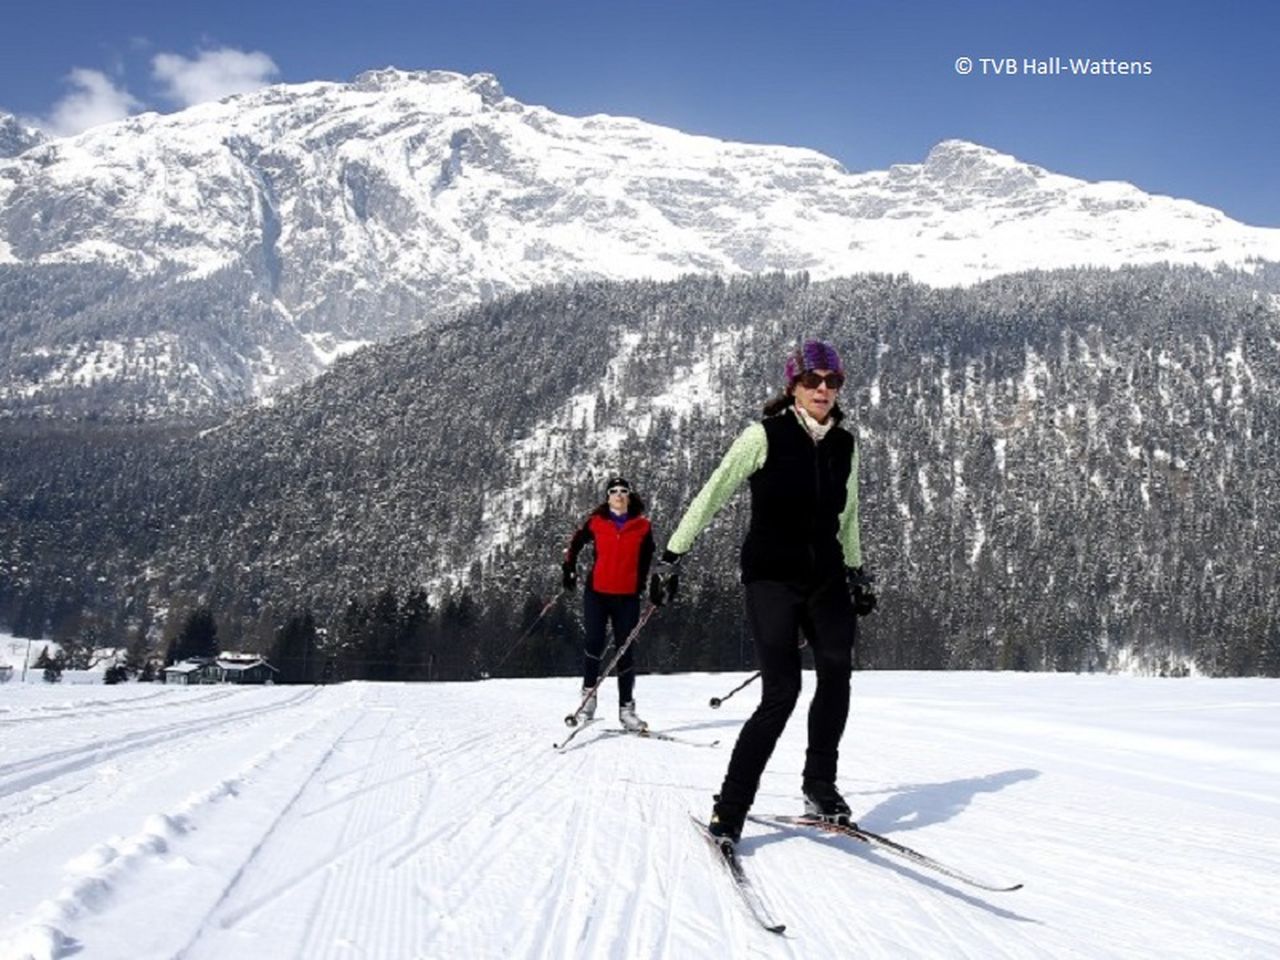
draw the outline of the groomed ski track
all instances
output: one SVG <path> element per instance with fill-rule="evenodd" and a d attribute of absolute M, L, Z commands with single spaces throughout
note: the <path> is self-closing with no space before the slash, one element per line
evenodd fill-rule
<path fill-rule="evenodd" d="M 599 732 L 616 724 L 616 686 L 602 691 L 599 723 L 558 754 L 553 748 L 578 689 L 573 678 L 430 685 L 351 684 L 322 688 L 0 686 L 0 958 L 355 958 L 940 957 L 1003 958 L 1264 957 L 1280 955 L 1280 926 L 1273 891 L 1280 864 L 1280 682 L 995 674 L 856 674 L 840 784 L 861 823 L 975 874 L 1027 885 L 1013 894 L 982 893 L 877 854 L 846 838 L 810 838 L 749 823 L 741 848 L 745 864 L 786 934 L 772 935 L 756 926 L 688 823 L 707 814 L 739 726 L 759 697 L 749 690 L 712 711 L 707 702 L 745 679 L 745 674 L 640 677 L 638 707 L 654 729 L 722 744 L 717 750 Z M 805 674 L 805 693 L 761 786 L 760 812 L 798 812 L 807 704 L 813 678 Z"/>

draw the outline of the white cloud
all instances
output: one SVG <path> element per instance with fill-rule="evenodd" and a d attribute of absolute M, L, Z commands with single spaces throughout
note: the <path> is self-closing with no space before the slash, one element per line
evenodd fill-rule
<path fill-rule="evenodd" d="M 121 87 L 117 87 L 110 77 L 99 71 L 76 67 L 68 74 L 67 81 L 75 89 L 55 104 L 48 118 L 36 121 L 38 126 L 54 136 L 70 136 L 97 125 L 122 119 L 144 105 Z"/>
<path fill-rule="evenodd" d="M 279 73 L 279 68 L 269 56 L 261 52 L 246 52 L 228 48 L 200 52 L 195 58 L 188 58 L 178 54 L 162 53 L 155 56 L 152 61 L 153 77 L 164 86 L 165 96 L 184 107 L 258 89 L 266 84 Z"/>

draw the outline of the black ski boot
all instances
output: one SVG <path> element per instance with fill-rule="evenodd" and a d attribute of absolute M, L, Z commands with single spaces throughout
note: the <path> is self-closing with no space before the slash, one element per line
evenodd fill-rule
<path fill-rule="evenodd" d="M 801 788 L 805 798 L 805 814 L 810 817 L 847 826 L 856 826 L 851 819 L 851 810 L 832 782 L 805 779 Z"/>
<path fill-rule="evenodd" d="M 740 840 L 747 810 L 739 804 L 725 803 L 720 800 L 720 796 L 716 794 L 712 814 L 707 827 L 708 831 L 722 843 L 726 841 L 734 845 Z"/>

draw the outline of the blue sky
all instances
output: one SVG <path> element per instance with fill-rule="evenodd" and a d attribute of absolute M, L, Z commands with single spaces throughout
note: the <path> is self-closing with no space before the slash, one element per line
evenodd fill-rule
<path fill-rule="evenodd" d="M 943 0 L 754 2 L 750 0 L 633 0 L 480 0 L 338 3 L 290 0 L 180 4 L 169 0 L 29 0 L 8 6 L 0 39 L 0 109 L 67 129 L 115 113 L 172 109 L 220 92 L 271 82 L 349 79 L 363 70 L 383 66 L 495 73 L 510 96 L 564 113 L 626 115 L 727 139 L 812 147 L 859 171 L 921 161 L 933 143 L 953 137 L 978 142 L 1065 174 L 1092 180 L 1125 179 L 1147 191 L 1191 198 L 1250 224 L 1280 227 L 1280 109 L 1278 105 L 1280 4 L 1222 0 L 1218 2 Z M 1150 62 L 1149 76 L 1027 76 L 1024 60 L 1057 57 Z M 1018 74 L 983 74 L 982 58 L 1015 60 Z M 960 57 L 972 58 L 972 73 L 956 72 Z"/>

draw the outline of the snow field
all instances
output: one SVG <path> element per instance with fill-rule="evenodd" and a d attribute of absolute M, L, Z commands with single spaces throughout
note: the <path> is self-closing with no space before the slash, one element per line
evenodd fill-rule
<path fill-rule="evenodd" d="M 756 928 L 687 820 L 707 816 L 738 729 L 759 696 L 753 685 L 714 711 L 707 705 L 747 675 L 641 676 L 636 690 L 641 713 L 654 727 L 694 741 L 722 740 L 719 749 L 606 734 L 616 716 L 616 687 L 605 687 L 598 722 L 560 754 L 550 748 L 566 731 L 559 719 L 578 701 L 574 678 L 451 684 L 351 684 L 329 687 L 0 687 L 0 958 L 163 958 L 834 957 L 1268 957 L 1280 955 L 1280 921 L 1271 891 L 1279 865 L 1280 682 L 1045 675 L 868 673 L 854 676 L 854 707 L 843 743 L 841 786 L 861 824 L 984 879 L 1027 884 L 1017 893 L 986 894 L 851 842 L 750 823 L 740 849 L 768 904 L 789 929 L 782 938 Z M 762 781 L 756 812 L 798 812 L 810 673 L 804 695 Z"/>

